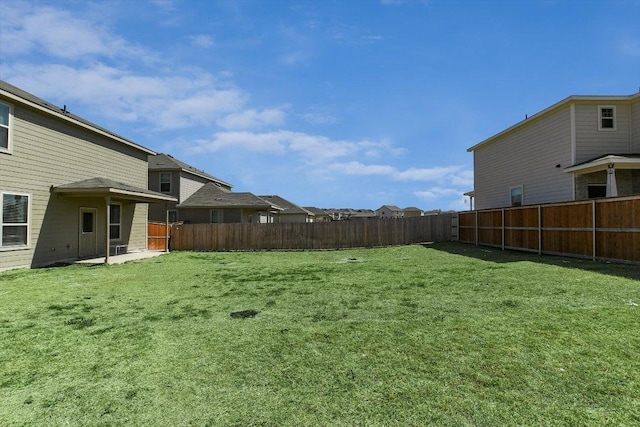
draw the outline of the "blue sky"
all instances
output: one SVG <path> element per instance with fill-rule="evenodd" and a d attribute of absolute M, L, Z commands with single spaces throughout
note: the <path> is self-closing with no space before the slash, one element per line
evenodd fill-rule
<path fill-rule="evenodd" d="M 386 204 L 444 210 L 469 208 L 463 193 L 473 189 L 473 156 L 465 149 L 570 95 L 629 95 L 640 90 L 640 0 L 459 1 L 451 0 L 327 0 L 305 1 L 261 0 L 182 0 L 36 1 L 4 0 L 0 28 L 0 78 L 151 149 L 170 154 L 234 185 L 234 191 L 248 191 L 258 195 L 276 194 L 302 206 L 376 208 Z"/>

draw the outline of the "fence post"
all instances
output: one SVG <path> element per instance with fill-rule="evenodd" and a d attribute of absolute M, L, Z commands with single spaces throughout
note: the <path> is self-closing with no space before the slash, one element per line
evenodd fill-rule
<path fill-rule="evenodd" d="M 478 212 L 476 209 L 475 214 L 475 244 L 477 247 L 479 243 L 478 226 Z"/>
<path fill-rule="evenodd" d="M 592 202 L 592 260 L 595 261 L 596 259 L 596 202 L 595 198 Z"/>
<path fill-rule="evenodd" d="M 501 232 L 502 236 L 501 235 L 502 240 L 501 247 L 503 251 L 505 248 L 505 210 L 503 207 L 501 210 L 501 224 L 502 228 Z"/>
<path fill-rule="evenodd" d="M 539 245 L 538 254 L 541 255 L 542 253 L 542 220 L 541 205 L 538 205 L 538 235 Z"/>

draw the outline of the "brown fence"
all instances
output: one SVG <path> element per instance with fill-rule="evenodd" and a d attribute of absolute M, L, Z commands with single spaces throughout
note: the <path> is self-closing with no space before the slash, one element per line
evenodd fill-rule
<path fill-rule="evenodd" d="M 454 219 L 453 234 L 457 234 L 459 241 L 497 247 L 530 251 L 539 253 L 576 256 L 594 259 L 624 261 L 640 263 L 640 196 L 623 198 L 603 199 L 564 203 L 462 212 L 458 213 L 457 224 Z"/>
<path fill-rule="evenodd" d="M 148 238 L 147 250 L 158 251 L 165 251 L 167 242 L 166 235 L 167 228 L 165 223 L 148 222 L 148 227 L 147 240 Z M 171 233 L 171 227 L 169 227 L 169 236 Z"/>
<path fill-rule="evenodd" d="M 408 244 L 435 241 L 451 241 L 451 213 L 431 216 L 397 219 L 376 219 L 307 223 L 273 224 L 249 224 L 245 223 L 227 224 L 177 224 L 172 226 L 171 250 L 221 251 L 242 250 L 277 250 L 334 249 L 358 247 L 371 247 Z"/>

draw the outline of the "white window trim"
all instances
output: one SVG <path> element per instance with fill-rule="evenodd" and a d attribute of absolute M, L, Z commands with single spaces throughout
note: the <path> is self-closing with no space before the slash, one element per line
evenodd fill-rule
<path fill-rule="evenodd" d="M 518 185 L 520 186 L 516 186 L 510 187 L 509 192 L 510 207 L 516 207 L 513 203 L 513 195 L 512 193 L 514 189 L 520 189 L 521 195 L 521 202 L 520 206 L 525 206 L 524 191 L 523 185 Z"/>
<path fill-rule="evenodd" d="M 9 110 L 8 125 L 7 148 L 0 147 L 0 153 L 12 154 L 13 150 L 13 105 L 0 100 L 0 104 L 8 106 Z M 0 125 L 0 127 L 5 127 L 4 125 Z M 10 194 L 15 194 L 14 192 Z"/>
<path fill-rule="evenodd" d="M 122 226 L 123 208 L 122 203 L 110 203 L 109 205 L 109 209 L 111 209 L 111 206 L 116 205 L 120 206 L 120 218 L 119 218 L 117 223 L 113 221 L 113 218 L 110 214 L 109 233 L 109 241 L 112 242 L 116 242 L 121 241 L 122 237 Z M 111 227 L 117 225 L 118 227 L 118 237 L 116 238 L 111 238 Z"/>
<path fill-rule="evenodd" d="M 28 193 L 24 193 L 5 191 L 1 191 L 0 194 L 0 251 L 9 251 L 31 249 L 31 229 L 32 207 L 32 195 Z M 25 226 L 26 224 L 27 230 L 26 236 L 27 240 L 26 245 L 16 246 L 8 246 L 6 247 L 2 246 L 2 230 L 4 226 L 3 219 L 2 207 L 3 199 L 5 194 L 24 196 L 28 197 L 27 218 L 27 222 L 25 223 L 15 224 L 11 223 L 10 225 L 17 226 Z"/>
<path fill-rule="evenodd" d="M 171 193 L 172 191 L 172 178 L 173 180 L 172 172 L 159 172 L 159 191 L 162 193 Z M 162 188 L 162 183 L 163 185 L 162 179 L 162 175 L 164 174 L 168 174 L 169 176 L 169 190 L 167 191 L 163 191 Z"/>
<path fill-rule="evenodd" d="M 223 223 L 223 210 L 215 209 L 211 209 L 209 213 L 209 220 L 213 225 L 212 219 L 211 217 L 213 212 L 217 212 L 218 214 L 218 222 L 214 222 L 217 223 Z"/>
<path fill-rule="evenodd" d="M 607 132 L 608 131 L 616 131 L 617 129 L 617 117 L 616 106 L 614 105 L 598 105 L 598 130 Z M 606 128 L 602 127 L 602 110 L 604 109 L 612 109 L 613 113 L 613 127 L 611 128 Z"/>

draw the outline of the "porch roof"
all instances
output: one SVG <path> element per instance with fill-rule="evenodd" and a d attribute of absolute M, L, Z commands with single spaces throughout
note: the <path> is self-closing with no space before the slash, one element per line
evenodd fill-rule
<path fill-rule="evenodd" d="M 610 164 L 613 164 L 616 169 L 640 169 L 640 154 L 610 154 L 599 157 L 565 168 L 563 172 L 572 173 L 579 175 L 600 171 L 606 170 Z"/>
<path fill-rule="evenodd" d="M 175 197 L 119 182 L 105 178 L 91 178 L 85 180 L 53 187 L 52 192 L 63 196 L 78 197 L 111 197 L 115 199 L 128 200 L 144 203 L 150 203 L 173 202 L 178 201 Z"/>

